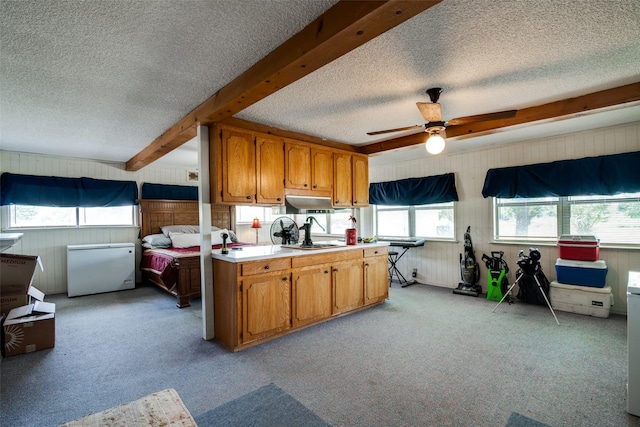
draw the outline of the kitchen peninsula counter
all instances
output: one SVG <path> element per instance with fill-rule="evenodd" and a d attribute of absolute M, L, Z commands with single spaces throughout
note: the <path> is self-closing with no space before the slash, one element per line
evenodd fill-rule
<path fill-rule="evenodd" d="M 281 245 L 269 245 L 243 246 L 238 249 L 229 249 L 229 254 L 222 254 L 220 249 L 213 250 L 212 255 L 213 259 L 234 263 L 284 257 L 305 256 L 316 254 L 321 254 L 351 250 L 358 250 L 376 248 L 388 246 L 388 242 L 379 242 L 354 245 L 347 245 L 343 242 L 335 240 L 331 241 L 316 242 L 316 244 L 330 245 L 334 246 L 318 249 L 295 249 Z"/>
<path fill-rule="evenodd" d="M 321 244 L 336 245 L 320 249 L 297 249 L 274 245 L 245 247 L 241 250 L 229 250 L 229 254 L 221 254 L 219 249 L 213 252 L 214 286 L 214 318 L 216 339 L 233 351 L 244 349 L 315 324 L 381 304 L 388 296 L 388 244 L 384 242 L 369 243 L 349 246 L 334 241 Z"/>

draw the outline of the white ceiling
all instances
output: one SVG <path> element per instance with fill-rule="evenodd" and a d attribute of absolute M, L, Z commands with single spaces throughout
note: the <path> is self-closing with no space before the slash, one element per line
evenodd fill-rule
<path fill-rule="evenodd" d="M 126 162 L 189 112 L 334 4 L 335 0 L 109 0 L 97 1 L 1 0 L 0 9 L 0 148 L 7 150 Z M 398 133 L 375 137 L 365 135 L 369 131 L 420 124 L 424 122 L 414 103 L 428 100 L 425 90 L 436 85 L 444 89 L 440 99 L 444 119 L 533 106 L 640 81 L 640 1 L 634 0 L 446 0 L 298 81 L 242 111 L 236 117 L 349 144 L 360 145 L 396 137 Z M 640 120 L 640 105 L 632 106 L 568 120 L 528 126 L 480 137 L 448 141 L 444 154 Z M 156 161 L 155 163 L 194 167 L 198 155 L 192 142 Z M 428 156 L 420 146 L 397 150 L 372 157 L 372 165 Z"/>

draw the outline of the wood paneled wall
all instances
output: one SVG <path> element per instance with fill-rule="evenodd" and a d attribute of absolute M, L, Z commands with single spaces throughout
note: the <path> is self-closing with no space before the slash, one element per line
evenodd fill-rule
<path fill-rule="evenodd" d="M 409 275 L 413 267 L 417 268 L 419 282 L 453 288 L 460 282 L 459 254 L 463 251 L 462 242 L 465 229 L 470 224 L 476 258 L 482 267 L 480 283 L 486 291 L 486 270 L 481 260 L 482 254 L 502 250 L 511 269 L 510 282 L 515 279 L 517 254 L 520 249 L 527 249 L 528 245 L 500 245 L 491 243 L 492 229 L 491 200 L 482 198 L 481 191 L 488 168 L 511 166 L 640 150 L 640 122 L 631 124 L 491 148 L 373 167 L 369 170 L 371 183 L 454 172 L 460 200 L 456 208 L 456 242 L 428 242 L 424 247 L 411 249 L 398 264 L 402 272 Z M 34 285 L 45 293 L 66 293 L 66 244 L 80 244 L 133 242 L 137 244 L 137 262 L 140 257 L 138 227 L 115 228 L 58 229 L 54 230 L 27 230 L 21 242 L 7 252 L 41 255 L 45 271 L 36 273 Z M 126 172 L 123 164 L 0 151 L 0 172 L 71 177 L 84 176 L 101 179 L 118 179 L 169 184 L 188 185 L 186 168 L 148 166 L 137 172 Z M 602 248 L 601 255 L 609 267 L 607 284 L 612 287 L 615 301 L 612 313 L 626 313 L 626 283 L 629 270 L 640 270 L 640 250 Z M 541 251 L 543 269 L 550 280 L 555 279 L 555 263 L 558 253 L 556 246 L 538 246 Z M 361 235 L 372 235 L 372 209 L 361 209 Z M 255 232 L 248 228 L 246 241 L 255 241 Z M 3 228 L 6 220 L 4 208 L 0 210 Z M 463 142 L 472 147 L 473 139 Z M 265 240 L 261 229 L 261 241 Z"/>
<path fill-rule="evenodd" d="M 41 256 L 44 272 L 37 271 L 34 280 L 33 285 L 47 294 L 66 293 L 67 289 L 66 260 L 66 246 L 78 244 L 119 243 L 131 242 L 136 244 L 136 265 L 139 265 L 141 251 L 138 226 L 131 227 L 115 227 L 105 228 L 95 227 L 64 229 L 43 229 L 23 230 L 24 236 L 21 241 L 6 252 Z M 115 163 L 4 151 L 0 151 L 0 172 L 67 177 L 87 177 L 101 179 L 126 180 L 135 181 L 140 185 L 144 182 L 181 185 L 194 185 L 187 181 L 187 169 L 178 167 L 165 167 L 149 166 L 137 172 L 128 172 L 124 170 L 124 163 Z M 0 207 L 1 220 L 3 229 L 7 226 L 6 207 Z M 137 281 L 141 279 L 137 271 Z"/>
<path fill-rule="evenodd" d="M 492 219 L 492 203 L 490 198 L 484 199 L 481 193 L 487 169 L 636 151 L 640 151 L 640 122 L 613 127 L 576 133 L 550 138 L 518 143 L 482 150 L 468 151 L 460 154 L 442 155 L 399 163 L 370 167 L 370 182 L 378 182 L 435 175 L 454 172 L 460 201 L 456 205 L 456 243 L 442 242 L 428 242 L 424 247 L 412 249 L 398 263 L 402 273 L 409 276 L 413 268 L 417 268 L 419 282 L 454 288 L 460 281 L 459 253 L 463 252 L 463 237 L 466 227 L 470 225 L 476 259 L 481 267 L 480 283 L 486 292 L 487 286 L 486 268 L 481 260 L 482 254 L 503 250 L 511 272 L 509 276 L 510 284 L 515 278 L 517 255 L 520 249 L 528 250 L 529 245 L 508 245 L 491 243 L 493 234 Z M 615 302 L 611 312 L 626 313 L 626 288 L 629 270 L 640 270 L 640 250 L 622 249 L 601 249 L 601 258 L 607 262 L 608 268 L 607 284 L 612 287 Z M 555 262 L 558 256 L 557 246 L 538 246 L 542 254 L 542 267 L 549 280 L 555 280 Z M 369 228 L 365 229 L 363 235 L 372 235 L 372 209 L 368 208 L 361 211 Z M 473 139 L 461 142 L 473 147 Z"/>

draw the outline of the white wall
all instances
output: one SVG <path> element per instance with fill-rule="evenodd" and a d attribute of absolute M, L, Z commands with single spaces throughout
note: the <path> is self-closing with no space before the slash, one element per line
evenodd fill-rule
<path fill-rule="evenodd" d="M 411 249 L 399 263 L 402 272 L 409 275 L 413 267 L 417 268 L 419 282 L 453 288 L 460 282 L 459 253 L 463 251 L 462 242 L 465 229 L 470 224 L 476 258 L 483 268 L 480 283 L 486 292 L 486 270 L 480 259 L 483 253 L 502 250 L 511 269 L 510 280 L 514 280 L 518 251 L 529 246 L 491 244 L 492 233 L 491 200 L 482 198 L 481 191 L 488 168 L 503 167 L 634 151 L 640 151 L 640 122 L 632 124 L 521 143 L 489 149 L 435 157 L 370 168 L 370 182 L 378 182 L 455 172 L 459 200 L 456 209 L 456 243 L 442 243 L 428 242 L 424 247 Z M 45 293 L 66 293 L 66 244 L 115 243 L 132 242 L 137 244 L 137 263 L 140 257 L 140 250 L 137 227 L 123 228 L 100 228 L 45 230 L 27 230 L 21 242 L 6 252 L 41 255 L 45 271 L 37 273 L 33 284 Z M 95 178 L 182 185 L 194 185 L 186 180 L 187 169 L 155 166 L 150 165 L 137 172 L 124 171 L 124 164 L 0 151 L 0 172 L 69 177 L 85 176 Z M 619 250 L 602 248 L 601 255 L 609 267 L 607 284 L 612 287 L 615 301 L 612 311 L 616 313 L 626 313 L 626 284 L 629 270 L 640 270 L 640 250 Z M 542 254 L 542 266 L 549 280 L 555 279 L 555 261 L 558 255 L 556 246 L 538 246 Z M 371 208 L 361 209 L 361 236 L 373 236 Z M 255 230 L 245 227 L 237 231 L 241 241 L 255 241 Z M 260 229 L 260 242 L 269 242 L 268 226 Z"/>
<path fill-rule="evenodd" d="M 486 269 L 481 259 L 483 253 L 490 255 L 490 251 L 504 251 L 506 260 L 511 270 L 509 277 L 510 283 L 515 279 L 516 263 L 519 250 L 528 249 L 529 245 L 505 245 L 491 244 L 492 234 L 492 215 L 491 198 L 484 199 L 481 193 L 487 169 L 636 151 L 640 151 L 640 122 L 632 124 L 571 134 L 488 149 L 448 155 L 442 155 L 383 166 L 370 167 L 370 182 L 379 182 L 443 174 L 451 172 L 455 173 L 457 189 L 460 201 L 456 204 L 456 243 L 427 242 L 425 247 L 410 249 L 401 260 L 399 264 L 401 272 L 409 277 L 413 267 L 418 268 L 418 282 L 453 288 L 460 282 L 459 254 L 463 251 L 462 241 L 465 230 L 470 224 L 475 256 L 481 267 L 481 284 L 486 293 L 487 279 Z M 611 312 L 626 313 L 626 287 L 629 270 L 640 270 L 640 250 L 622 250 L 602 248 L 600 258 L 605 260 L 608 266 L 607 285 L 611 286 L 615 301 Z M 550 281 L 555 279 L 555 262 L 558 256 L 557 246 L 537 246 L 541 250 L 543 271 Z M 363 235 L 373 235 L 371 223 L 372 209 L 367 207 L 361 214 L 369 218 L 365 222 L 370 228 L 364 231 Z M 472 147 L 472 139 L 467 142 Z"/>
<path fill-rule="evenodd" d="M 33 285 L 47 294 L 66 293 L 67 289 L 66 260 L 66 246 L 74 244 L 117 243 L 131 242 L 136 244 L 136 265 L 139 265 L 141 253 L 140 249 L 139 228 L 135 227 L 111 227 L 107 228 L 93 227 L 78 229 L 45 229 L 21 230 L 24 234 L 22 241 L 5 252 L 40 256 L 43 263 L 44 271 L 35 274 Z M 0 151 L 0 172 L 49 176 L 72 177 L 87 177 L 99 179 L 125 180 L 136 181 L 140 185 L 145 182 L 181 185 L 194 185 L 195 183 L 187 181 L 187 168 L 148 166 L 137 172 L 126 172 L 124 163 L 113 163 L 98 161 L 57 157 L 5 151 Z M 0 213 L 3 217 L 6 213 L 6 207 L 1 207 Z M 2 225 L 6 224 L 6 218 L 2 218 Z M 140 281 L 139 271 L 136 280 Z"/>

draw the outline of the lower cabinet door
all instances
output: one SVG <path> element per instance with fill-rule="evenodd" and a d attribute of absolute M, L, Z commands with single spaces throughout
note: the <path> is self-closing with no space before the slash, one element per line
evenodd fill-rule
<path fill-rule="evenodd" d="M 296 270 L 292 272 L 293 312 L 293 326 L 296 327 L 322 320 L 330 317 L 332 313 L 331 300 L 331 266 L 320 267 Z"/>
<path fill-rule="evenodd" d="M 272 335 L 289 328 L 291 324 L 291 286 L 289 272 L 285 274 L 274 274 L 267 276 L 254 277 L 242 281 L 242 332 L 241 341 L 245 343 Z"/>
<path fill-rule="evenodd" d="M 366 305 L 381 301 L 388 298 L 389 283 L 388 282 L 388 262 L 386 256 L 382 257 L 369 258 L 365 260 L 364 269 L 364 285 L 365 299 L 364 304 Z"/>
<path fill-rule="evenodd" d="M 350 263 L 336 264 L 332 267 L 334 300 L 333 313 L 334 315 L 349 311 L 357 308 L 363 306 L 364 302 L 363 275 L 363 262 L 354 262 Z"/>

